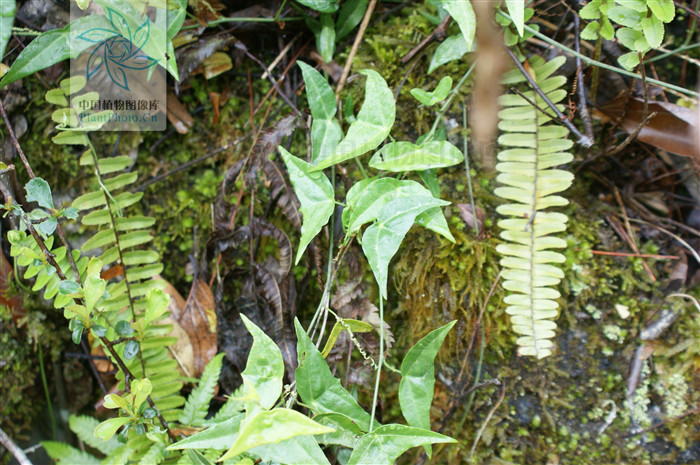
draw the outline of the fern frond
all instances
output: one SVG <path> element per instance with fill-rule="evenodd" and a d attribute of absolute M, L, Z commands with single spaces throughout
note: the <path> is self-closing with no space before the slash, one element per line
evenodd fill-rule
<path fill-rule="evenodd" d="M 115 450 L 104 459 L 102 460 L 101 465 L 125 465 L 129 463 L 129 459 L 134 452 L 128 445 L 124 444 Z"/>
<path fill-rule="evenodd" d="M 90 454 L 81 451 L 64 443 L 53 441 L 43 441 L 42 444 L 48 455 L 55 461 L 57 465 L 100 465 L 100 460 Z"/>
<path fill-rule="evenodd" d="M 549 207 L 565 206 L 569 201 L 556 194 L 568 188 L 574 179 L 571 173 L 553 167 L 571 162 L 572 154 L 565 152 L 574 144 L 567 138 L 568 130 L 564 127 L 548 123 L 556 117 L 540 96 L 533 90 L 524 93 L 525 97 L 536 104 L 536 108 L 522 96 L 513 94 L 501 96 L 499 102 L 503 108 L 499 113 L 499 129 L 503 132 L 498 141 L 504 149 L 498 155 L 498 181 L 506 186 L 495 189 L 497 196 L 514 202 L 497 207 L 498 213 L 508 218 L 499 221 L 501 236 L 506 242 L 496 248 L 503 257 L 500 262 L 503 268 L 504 288 L 510 292 L 505 301 L 513 329 L 520 336 L 517 340 L 520 354 L 542 358 L 551 354 L 556 323 L 552 320 L 557 316 L 559 292 L 554 288 L 564 276 L 558 264 L 565 262 L 565 256 L 551 249 L 566 248 L 566 241 L 551 234 L 565 231 L 567 219 L 565 214 L 545 211 Z M 564 76 L 551 76 L 566 60 L 562 56 L 546 62 L 540 57 L 535 57 L 529 61 L 535 81 L 552 102 L 556 104 L 566 96 L 566 91 L 560 88 L 566 81 Z M 511 85 L 527 81 L 517 70 L 506 74 L 504 82 Z"/>
<path fill-rule="evenodd" d="M 138 247 L 150 243 L 153 238 L 150 228 L 154 223 L 154 219 L 143 216 L 124 217 L 123 210 L 137 203 L 142 197 L 143 193 L 133 193 L 123 190 L 136 181 L 137 173 L 119 173 L 133 164 L 131 158 L 125 156 L 97 159 L 97 165 L 90 149 L 80 158 L 80 164 L 94 169 L 100 185 L 98 189 L 83 195 L 74 200 L 73 207 L 85 213 L 83 224 L 104 228 L 84 243 L 82 249 L 84 253 L 98 249 L 102 252 L 99 258 L 105 266 L 121 265 L 124 272 L 123 280 L 112 283 L 108 288 L 110 298 L 105 302 L 106 310 L 119 310 L 127 305 L 134 314 L 145 307 L 144 297 L 150 289 L 159 285 L 158 283 L 148 283 L 148 289 L 143 289 L 142 282 L 150 280 L 161 272 L 163 268 L 158 255 L 152 251 L 138 249 Z"/>
<path fill-rule="evenodd" d="M 71 415 L 69 419 L 69 427 L 82 441 L 91 447 L 99 451 L 105 455 L 109 455 L 121 446 L 116 437 L 113 437 L 106 441 L 96 437 L 94 433 L 95 427 L 99 424 L 98 420 L 92 417 L 79 415 Z"/>
<path fill-rule="evenodd" d="M 81 165 L 90 167 L 94 170 L 98 186 L 96 190 L 87 193 L 74 200 L 73 206 L 83 213 L 82 224 L 100 229 L 82 245 L 83 253 L 100 253 L 99 258 L 106 267 L 121 267 L 121 276 L 112 279 L 107 288 L 109 295 L 102 308 L 105 316 L 114 324 L 121 319 L 134 319 L 141 316 L 146 306 L 146 297 L 150 291 L 164 288 L 164 282 L 155 278 L 164 270 L 157 251 L 145 249 L 152 241 L 155 219 L 140 215 L 129 215 L 124 212 L 142 199 L 142 193 L 134 193 L 127 191 L 137 178 L 137 173 L 125 172 L 134 162 L 127 155 L 99 159 L 89 149 L 80 159 Z M 169 354 L 169 346 L 177 342 L 176 338 L 167 336 L 172 328 L 170 325 L 160 325 L 156 323 L 148 326 L 140 348 L 140 359 L 125 360 L 126 365 L 137 378 L 148 377 L 154 385 L 151 397 L 166 421 L 175 421 L 180 415 L 180 407 L 185 404 L 185 398 L 179 395 L 182 385 L 176 361 Z M 124 374 L 120 372 L 116 377 L 123 382 Z M 123 344 L 116 347 L 118 351 L 123 350 Z M 124 308 L 128 309 L 127 314 L 121 313 Z"/>
<path fill-rule="evenodd" d="M 222 362 L 224 354 L 220 353 L 210 360 L 203 371 L 197 387 L 191 393 L 186 402 L 179 420 L 182 424 L 195 426 L 199 426 L 206 417 L 210 403 L 215 393 L 215 389 L 218 382 L 222 367 Z"/>

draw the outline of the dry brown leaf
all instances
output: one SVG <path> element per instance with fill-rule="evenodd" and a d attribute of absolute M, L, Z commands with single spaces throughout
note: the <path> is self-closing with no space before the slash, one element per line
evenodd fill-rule
<path fill-rule="evenodd" d="M 168 309 L 171 315 L 160 321 L 160 324 L 168 324 L 174 326 L 168 336 L 177 338 L 177 342 L 169 347 L 169 351 L 173 357 L 178 363 L 181 373 L 187 377 L 193 377 L 195 372 L 194 359 L 194 350 L 188 334 L 177 320 L 177 317 L 182 314 L 186 304 L 185 300 L 173 286 L 169 283 L 165 282 L 164 292 L 171 297 Z"/>
<path fill-rule="evenodd" d="M 697 139 L 697 132 L 700 125 L 698 109 L 692 110 L 682 106 L 670 103 L 653 101 L 648 103 L 647 114 L 656 113 L 654 117 L 642 128 L 637 137 L 639 141 L 647 143 L 657 148 L 679 155 L 700 159 L 700 145 Z M 629 135 L 637 129 L 644 119 L 644 103 L 642 99 L 622 95 L 597 109 L 598 116 L 607 121 L 622 118 L 621 125 Z"/>
<path fill-rule="evenodd" d="M 478 237 L 480 239 L 484 237 L 485 228 L 484 230 L 485 215 L 484 212 L 480 207 L 476 206 L 476 216 L 472 211 L 472 204 L 460 203 L 457 206 L 460 212 L 460 215 L 465 222 L 470 228 L 474 228 L 475 220 L 478 227 L 479 232 Z"/>
<path fill-rule="evenodd" d="M 215 126 L 218 122 L 220 115 L 220 99 L 221 95 L 216 92 L 209 92 L 208 94 L 211 101 L 214 113 L 213 118 L 213 123 Z"/>
<path fill-rule="evenodd" d="M 197 279 L 193 284 L 187 301 L 181 313 L 173 316 L 187 333 L 193 350 L 194 370 L 194 376 L 199 377 L 207 364 L 217 353 L 217 335 L 216 331 L 217 321 L 214 297 L 210 288 L 203 280 Z"/>
<path fill-rule="evenodd" d="M 231 69 L 232 67 L 232 62 L 230 57 L 228 54 L 221 52 L 215 52 L 214 54 L 204 60 L 202 64 L 204 69 L 204 74 L 207 79 L 211 79 Z"/>
<path fill-rule="evenodd" d="M 187 133 L 192 126 L 194 121 L 193 118 L 182 104 L 174 93 L 170 92 L 167 95 L 167 117 L 178 133 L 183 134 Z"/>

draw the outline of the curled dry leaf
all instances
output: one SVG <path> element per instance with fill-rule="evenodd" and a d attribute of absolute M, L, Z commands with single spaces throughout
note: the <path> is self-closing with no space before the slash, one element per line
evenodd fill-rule
<path fill-rule="evenodd" d="M 457 205 L 461 217 L 470 228 L 474 228 L 475 222 L 478 226 L 478 238 L 480 239 L 484 237 L 484 229 L 485 215 L 483 211 L 480 207 L 476 206 L 476 215 L 473 213 L 471 204 L 461 203 Z"/>
<path fill-rule="evenodd" d="M 195 377 L 199 377 L 207 364 L 217 353 L 217 337 L 216 332 L 217 320 L 213 293 L 207 284 L 201 279 L 197 279 L 193 283 L 188 299 L 182 313 L 176 317 L 178 321 L 189 336 L 193 349 Z"/>
<path fill-rule="evenodd" d="M 207 284 L 200 279 L 196 279 L 193 284 L 186 302 L 173 286 L 167 283 L 164 291 L 171 296 L 169 310 L 173 313 L 162 323 L 174 325 L 170 336 L 177 337 L 178 343 L 171 347 L 171 352 L 179 364 L 185 376 L 199 377 L 207 364 L 217 352 L 217 336 L 216 332 L 217 322 L 213 293 Z"/>
<path fill-rule="evenodd" d="M 699 114 L 697 109 L 693 110 L 671 103 L 650 101 L 648 105 L 647 114 L 656 113 L 654 117 L 642 128 L 637 137 L 639 141 L 647 143 L 657 148 L 682 156 L 691 157 L 696 160 L 700 160 L 700 143 L 698 143 Z M 622 95 L 610 102 L 597 108 L 596 115 L 605 122 L 622 119 L 620 123 L 623 129 L 629 134 L 633 133 L 640 125 L 644 119 L 644 103 L 643 99 Z"/>

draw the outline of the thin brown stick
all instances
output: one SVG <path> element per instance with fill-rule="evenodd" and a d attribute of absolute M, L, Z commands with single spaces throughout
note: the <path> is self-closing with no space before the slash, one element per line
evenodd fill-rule
<path fill-rule="evenodd" d="M 356 54 L 365 32 L 369 23 L 370 18 L 375 8 L 377 1 L 375 0 L 370 0 L 370 1 L 349 54 L 344 67 L 336 89 L 336 100 L 338 100 L 340 94 L 343 89 L 351 68 L 353 59 Z"/>
<path fill-rule="evenodd" d="M 588 110 L 583 74 L 582 63 L 580 56 L 577 56 L 576 58 L 578 89 L 580 114 L 584 125 L 586 136 L 592 141 L 594 137 L 593 129 L 590 114 Z M 578 14 L 574 13 L 575 37 L 575 51 L 580 54 L 580 19 Z"/>
<path fill-rule="evenodd" d="M 679 236 L 661 227 L 650 222 L 634 218 L 630 218 L 629 221 L 650 226 L 655 228 L 660 231 L 670 236 L 676 240 L 692 254 L 699 265 L 700 263 L 700 254 L 689 244 Z"/>
<path fill-rule="evenodd" d="M 0 443 L 13 455 L 20 465 L 33 465 L 24 452 L 4 431 L 1 427 L 0 429 Z"/>
<path fill-rule="evenodd" d="M 477 432 L 472 446 L 470 452 L 470 457 L 473 457 L 478 442 L 486 427 L 496 410 L 500 405 L 504 399 L 505 395 L 506 387 L 505 381 L 501 385 L 501 393 L 497 402 L 489 412 L 483 423 Z"/>
<path fill-rule="evenodd" d="M 286 103 L 295 114 L 303 120 L 303 115 L 296 106 L 289 98 L 281 89 L 274 78 L 268 74 L 268 79 L 284 102 Z M 267 67 L 261 60 L 254 55 L 248 51 L 247 47 L 242 42 L 238 41 L 234 44 L 236 48 L 244 52 L 248 57 L 254 61 L 260 66 L 262 67 L 263 71 L 266 71 Z"/>
<path fill-rule="evenodd" d="M 630 225 L 629 219 L 626 212 L 624 204 L 620 195 L 619 191 L 616 186 L 613 186 L 616 199 L 620 208 L 621 212 L 625 225 L 629 238 L 628 242 L 630 246 L 636 254 L 640 254 L 640 253 L 637 247 L 633 232 Z M 650 276 L 653 282 L 658 281 L 648 264 L 642 259 L 643 266 Z"/>
<path fill-rule="evenodd" d="M 405 65 L 420 53 L 426 49 L 433 41 L 442 41 L 446 37 L 447 29 L 452 19 L 450 15 L 446 15 L 440 24 L 427 36 L 421 41 L 401 59 L 401 63 Z"/>
<path fill-rule="evenodd" d="M 591 250 L 592 255 L 606 255 L 612 257 L 627 257 L 648 258 L 652 258 L 656 260 L 677 260 L 682 257 L 675 255 L 656 255 L 648 253 L 639 253 L 617 252 L 611 252 L 604 250 Z"/>
<path fill-rule="evenodd" d="M 611 256 L 626 257 L 649 258 L 654 259 L 667 259 L 676 260 L 680 258 L 679 256 L 648 254 L 633 253 L 617 252 L 606 251 L 592 250 L 592 254 L 597 255 Z"/>
<path fill-rule="evenodd" d="M 134 192 L 139 192 L 144 190 L 149 186 L 166 178 L 178 172 L 186 169 L 210 158 L 222 152 L 238 145 L 250 136 L 250 133 L 210 152 L 198 158 L 186 162 L 163 174 L 156 176 L 145 182 L 135 189 Z"/>
<path fill-rule="evenodd" d="M 7 128 L 11 139 L 29 175 L 32 179 L 36 177 L 18 141 L 8 117 L 6 113 L 1 98 L 0 100 L 0 112 Z"/>
<path fill-rule="evenodd" d="M 578 138 L 577 143 L 587 149 L 593 145 L 593 140 L 579 131 L 545 94 L 526 70 L 517 58 L 509 48 L 505 47 L 507 53 L 520 71 L 535 91 L 554 112 L 559 120 Z"/>

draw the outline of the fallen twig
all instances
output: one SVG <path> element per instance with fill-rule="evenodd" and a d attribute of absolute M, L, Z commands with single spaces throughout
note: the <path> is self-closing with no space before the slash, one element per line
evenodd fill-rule
<path fill-rule="evenodd" d="M 20 465 L 32 465 L 32 462 L 28 458 L 22 449 L 14 443 L 14 442 L 0 427 L 0 443 L 13 455 Z"/>
<path fill-rule="evenodd" d="M 617 252 L 606 251 L 594 250 L 590 251 L 595 255 L 601 255 L 610 256 L 627 257 L 647 258 L 656 259 L 667 259 L 676 260 L 680 258 L 679 256 L 666 255 L 648 254 L 633 253 Z"/>
<path fill-rule="evenodd" d="M 486 427 L 496 410 L 500 405 L 504 399 L 505 395 L 506 388 L 506 384 L 502 382 L 501 387 L 501 393 L 498 400 L 493 407 L 489 412 L 483 423 L 477 432 L 477 433 L 470 451 L 470 458 L 473 457 L 478 442 Z"/>
<path fill-rule="evenodd" d="M 349 73 L 354 57 L 356 54 L 370 20 L 372 14 L 377 2 L 376 0 L 370 0 L 370 1 L 364 16 L 347 59 L 340 79 L 336 88 L 336 101 L 339 97 L 340 93 L 343 89 Z"/>
<path fill-rule="evenodd" d="M 577 143 L 583 147 L 588 148 L 592 146 L 593 142 L 592 138 L 581 133 L 556 106 L 546 95 L 536 83 L 517 58 L 509 48 L 505 47 L 507 53 L 520 71 L 530 84 L 535 91 L 554 112 L 559 120 L 578 138 Z"/>
<path fill-rule="evenodd" d="M 447 29 L 452 19 L 450 15 L 446 15 L 440 24 L 427 36 L 421 41 L 401 59 L 401 64 L 406 64 L 421 52 L 435 40 L 442 41 L 446 37 Z"/>

